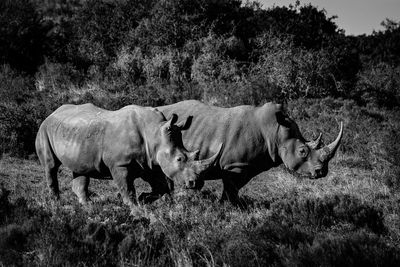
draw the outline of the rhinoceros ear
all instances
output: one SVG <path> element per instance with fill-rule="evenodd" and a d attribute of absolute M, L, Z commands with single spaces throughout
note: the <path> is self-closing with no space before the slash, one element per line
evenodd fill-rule
<path fill-rule="evenodd" d="M 289 127 L 290 125 L 290 121 L 289 123 L 288 117 L 285 111 L 285 108 L 283 104 L 275 104 L 275 113 L 277 122 L 281 125 L 286 126 L 284 127 Z"/>
<path fill-rule="evenodd" d="M 163 119 L 166 120 L 165 115 L 160 111 L 156 108 L 151 108 L 151 110 L 155 112 L 161 116 L 162 116 Z"/>
<path fill-rule="evenodd" d="M 172 125 L 174 125 L 178 119 L 178 117 L 174 112 L 171 117 L 166 123 L 165 126 L 166 124 L 167 129 L 170 129 Z"/>
<path fill-rule="evenodd" d="M 173 113 L 170 120 L 171 120 L 171 125 L 172 125 L 176 123 L 178 119 L 178 115 L 174 113 Z"/>
<path fill-rule="evenodd" d="M 283 110 L 277 110 L 276 114 L 276 118 L 278 123 L 279 124 L 288 128 L 290 128 L 291 124 L 289 119 L 288 118 L 288 117 Z"/>
<path fill-rule="evenodd" d="M 188 130 L 191 125 L 193 118 L 193 116 L 189 116 L 186 120 L 187 121 L 182 121 L 175 125 L 179 128 L 179 130 L 183 131 L 181 130 Z"/>

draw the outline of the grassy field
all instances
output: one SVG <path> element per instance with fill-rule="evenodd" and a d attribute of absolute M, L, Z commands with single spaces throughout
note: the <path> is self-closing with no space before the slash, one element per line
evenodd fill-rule
<path fill-rule="evenodd" d="M 51 266 L 63 265 L 74 266 L 283 266 L 400 266 L 400 194 L 390 190 L 386 185 L 376 178 L 376 173 L 367 168 L 350 166 L 348 157 L 340 154 L 332 161 L 329 177 L 315 181 L 309 180 L 297 180 L 280 167 L 256 176 L 240 193 L 248 208 L 242 209 L 218 202 L 221 186 L 219 181 L 208 182 L 200 193 L 175 192 L 173 200 L 161 199 L 150 205 L 139 206 L 133 215 L 117 196 L 117 191 L 111 181 L 91 180 L 90 189 L 93 193 L 91 207 L 81 207 L 71 189 L 71 173 L 66 169 L 61 168 L 59 175 L 61 194 L 61 202 L 55 202 L 49 199 L 41 167 L 36 159 L 24 160 L 5 156 L 0 161 L 0 182 L 2 186 L 0 201 L 0 265 Z M 138 194 L 151 189 L 139 179 L 136 183 Z"/>
<path fill-rule="evenodd" d="M 400 23 L 395 19 L 389 18 L 382 22 L 383 29 L 370 35 L 348 36 L 323 9 L 297 1 L 288 7 L 280 6 L 262 7 L 256 2 L 235 0 L 167 1 L 60 0 L 50 1 L 28 0 L 0 1 L 0 266 L 296 266 L 400 266 L 400 51 Z M 59 174 L 61 201 L 55 201 L 50 198 L 43 178 L 44 174 L 35 156 L 35 138 L 41 122 L 61 105 L 91 103 L 109 110 L 116 110 L 131 104 L 157 107 L 188 99 L 197 99 L 216 106 L 229 107 L 245 104 L 257 106 L 273 100 L 283 104 L 288 114 L 299 126 L 307 141 L 323 133 L 325 145 L 338 135 L 338 123 L 343 122 L 345 131 L 338 153 L 330 164 L 330 172 L 327 177 L 316 181 L 295 179 L 282 167 L 271 170 L 253 178 L 240 192 L 245 207 L 240 208 L 218 201 L 222 186 L 220 181 L 208 182 L 201 192 L 177 191 L 172 198 L 164 197 L 149 205 L 139 205 L 133 212 L 124 206 L 111 181 L 92 180 L 90 187 L 93 202 L 89 206 L 81 207 L 71 189 L 72 174 L 62 167 Z M 137 179 L 137 195 L 150 189 L 147 184 Z"/>

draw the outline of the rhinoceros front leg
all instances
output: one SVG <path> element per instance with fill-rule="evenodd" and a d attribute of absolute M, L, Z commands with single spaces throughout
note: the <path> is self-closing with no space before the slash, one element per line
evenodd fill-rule
<path fill-rule="evenodd" d="M 77 196 L 80 204 L 86 205 L 88 203 L 89 199 L 89 194 L 88 189 L 90 178 L 86 176 L 78 175 L 80 174 L 73 173 L 72 190 Z"/>
<path fill-rule="evenodd" d="M 228 173 L 230 174 L 225 174 L 222 179 L 223 183 L 223 190 L 221 198 L 221 200 L 219 201 L 223 202 L 227 200 L 231 202 L 233 204 L 239 206 L 244 206 L 245 204 L 246 203 L 242 203 L 238 195 L 239 191 L 243 186 L 249 182 L 250 178 L 248 178 L 248 176 L 242 174 L 232 173 Z"/>
<path fill-rule="evenodd" d="M 141 193 L 139 197 L 139 201 L 145 204 L 151 203 L 158 199 L 164 195 L 166 194 L 170 194 L 173 190 L 174 188 L 174 184 L 172 180 L 165 176 L 165 174 L 160 170 L 156 171 L 154 170 L 151 175 L 147 177 L 143 177 L 144 180 L 149 183 L 152 191 L 150 192 L 145 192 Z"/>
<path fill-rule="evenodd" d="M 128 168 L 123 166 L 118 166 L 111 169 L 111 174 L 113 178 L 113 179 L 117 186 L 122 198 L 124 203 L 132 208 L 137 204 L 136 198 L 136 194 L 134 184 L 134 179 L 132 179 L 133 175 L 130 175 Z"/>

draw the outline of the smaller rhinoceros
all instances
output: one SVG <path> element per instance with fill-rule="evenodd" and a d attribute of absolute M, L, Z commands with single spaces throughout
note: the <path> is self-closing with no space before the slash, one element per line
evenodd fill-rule
<path fill-rule="evenodd" d="M 116 111 L 107 111 L 91 104 L 75 105 L 68 104 L 60 107 L 44 120 L 38 131 L 35 144 L 38 157 L 45 170 L 45 175 L 50 191 L 55 197 L 59 199 L 59 189 L 57 177 L 57 171 L 61 164 L 70 169 L 73 173 L 72 189 L 79 199 L 80 203 L 85 204 L 89 199 L 88 192 L 89 178 L 107 179 L 112 178 L 118 187 L 124 203 L 130 206 L 136 205 L 136 197 L 134 185 L 135 178 L 140 177 L 149 182 L 153 189 L 150 198 L 167 193 L 173 188 L 173 182 L 184 183 L 187 188 L 194 188 L 198 179 L 219 157 L 219 152 L 205 160 L 196 160 L 199 151 L 189 152 L 183 147 L 181 131 L 187 129 L 190 125 L 191 117 L 184 123 L 177 124 L 177 115 L 173 114 L 168 122 L 161 112 L 153 108 L 130 105 Z M 143 199 L 149 198 L 148 194 Z"/>

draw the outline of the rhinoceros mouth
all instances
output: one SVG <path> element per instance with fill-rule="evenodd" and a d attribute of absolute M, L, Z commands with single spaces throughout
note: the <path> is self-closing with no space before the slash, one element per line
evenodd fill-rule
<path fill-rule="evenodd" d="M 285 171 L 294 177 L 298 179 L 318 179 L 317 175 L 306 174 L 304 173 L 299 173 L 294 170 L 292 170 L 289 168 L 285 166 L 284 169 Z"/>
<path fill-rule="evenodd" d="M 186 185 L 185 184 L 184 189 L 191 190 L 197 190 L 198 188 L 199 187 L 195 184 L 193 185 Z"/>

